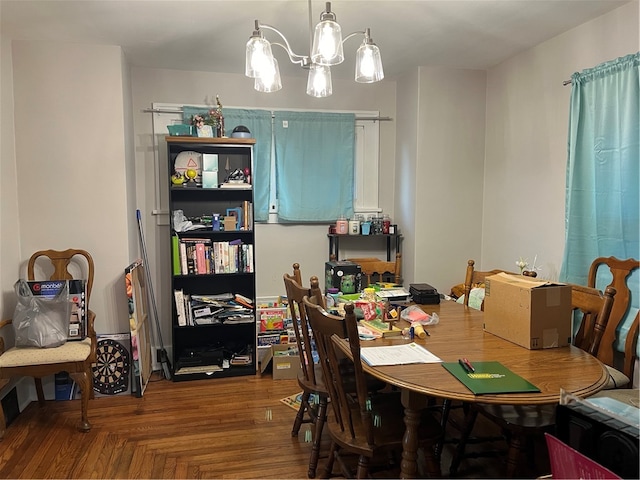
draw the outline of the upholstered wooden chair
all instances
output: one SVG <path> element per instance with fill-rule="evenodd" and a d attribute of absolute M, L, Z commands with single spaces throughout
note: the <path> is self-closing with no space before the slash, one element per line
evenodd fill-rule
<path fill-rule="evenodd" d="M 296 337 L 296 343 L 300 358 L 301 368 L 297 378 L 298 384 L 302 390 L 301 404 L 294 420 L 292 431 L 292 436 L 297 436 L 302 424 L 310 422 L 314 424 L 315 429 L 309 463 L 308 478 L 315 478 L 320 449 L 322 432 L 327 410 L 328 392 L 323 380 L 322 369 L 319 363 L 314 363 L 311 331 L 308 322 L 303 302 L 304 296 L 315 297 L 320 304 L 324 305 L 322 293 L 319 287 L 318 277 L 311 277 L 312 288 L 306 288 L 302 286 L 300 267 L 299 263 L 293 263 L 293 275 L 284 274 L 283 278 Z"/>
<path fill-rule="evenodd" d="M 622 326 L 630 312 L 630 303 L 631 293 L 628 283 L 628 279 L 632 272 L 640 268 L 640 261 L 632 258 L 621 260 L 615 257 L 599 257 L 592 262 L 588 275 L 588 286 L 602 289 L 606 283 L 616 289 L 616 294 L 608 324 L 603 335 L 597 358 L 607 365 L 610 376 L 610 382 L 606 388 L 632 388 L 639 327 L 639 314 L 637 314 L 629 326 L 624 344 L 624 350 L 619 352 L 616 346 L 616 341 Z"/>
<path fill-rule="evenodd" d="M 27 280 L 38 280 L 35 266 L 42 267 L 43 276 L 48 276 L 48 280 L 65 280 L 74 278 L 69 269 L 72 264 L 79 273 L 75 278 L 86 280 L 87 330 L 87 337 L 80 341 L 69 341 L 56 348 L 12 347 L 5 351 L 4 339 L 0 338 L 0 388 L 7 384 L 12 377 L 29 376 L 34 378 L 39 405 L 43 406 L 45 401 L 41 378 L 65 371 L 76 381 L 81 390 L 81 417 L 77 427 L 81 432 L 88 432 L 91 428 L 88 418 L 89 399 L 93 397 L 92 376 L 92 365 L 95 361 L 97 341 L 94 327 L 95 313 L 88 309 L 94 277 L 94 263 L 90 254 L 84 250 L 70 249 L 64 251 L 44 250 L 34 253 L 28 261 L 27 270 Z M 0 440 L 3 436 L 6 428 L 4 413 L 0 404 Z M 0 328 L 10 325 L 13 320 L 2 320 L 0 324 Z"/>
<path fill-rule="evenodd" d="M 462 432 L 451 463 L 450 472 L 452 476 L 456 475 L 461 461 L 465 454 L 466 445 L 478 414 L 481 414 L 501 427 L 508 441 L 506 473 L 508 478 L 514 478 L 523 453 L 527 451 L 527 442 L 535 435 L 541 435 L 555 425 L 555 405 L 534 406 L 530 405 L 494 405 L 475 403 L 469 404 Z M 574 340 L 574 345 L 597 357 L 598 351 L 610 317 L 616 291 L 613 287 L 607 287 L 604 294 L 598 289 L 576 285 L 572 285 L 572 311 L 580 311 L 582 315 L 581 327 Z M 468 456 L 478 456 L 476 453 Z"/>
<path fill-rule="evenodd" d="M 401 253 L 397 252 L 394 261 L 385 261 L 375 257 L 350 258 L 345 260 L 359 264 L 363 275 L 366 279 L 366 282 L 363 282 L 363 288 L 376 282 L 381 281 L 388 281 L 399 284 L 402 283 L 401 269 L 402 265 L 402 260 Z"/>
<path fill-rule="evenodd" d="M 356 478 L 367 478 L 377 461 L 384 462 L 386 467 L 392 451 L 401 451 L 405 427 L 399 392 L 371 392 L 360 358 L 360 345 L 353 303 L 346 303 L 344 317 L 333 315 L 325 311 L 315 298 L 304 297 L 304 302 L 317 346 L 330 396 L 330 412 L 327 416 L 326 426 L 331 438 L 330 452 L 322 478 L 328 478 L 332 475 L 334 463 L 338 462 L 345 478 L 351 478 L 351 469 L 349 463 L 345 461 L 347 454 L 358 456 Z M 440 425 L 427 412 L 422 418 L 420 443 L 424 450 L 429 477 L 440 477 L 440 467 L 432 448 L 441 435 Z M 333 340 L 337 338 L 348 338 L 352 359 L 343 354 Z M 350 368 L 344 368 L 347 361 Z"/>

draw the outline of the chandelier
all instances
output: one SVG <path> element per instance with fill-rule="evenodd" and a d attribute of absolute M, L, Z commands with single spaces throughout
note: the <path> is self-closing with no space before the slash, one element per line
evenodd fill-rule
<path fill-rule="evenodd" d="M 342 63 L 344 59 L 343 45 L 346 40 L 358 35 L 363 35 L 363 40 L 356 53 L 355 81 L 359 83 L 371 83 L 381 81 L 384 77 L 380 51 L 371 38 L 369 28 L 348 34 L 343 40 L 340 26 L 336 20 L 336 16 L 331 10 L 331 2 L 326 2 L 326 8 L 320 17 L 320 22 L 315 26 L 310 55 L 298 55 L 291 48 L 284 34 L 274 27 L 255 20 L 255 28 L 246 45 L 245 75 L 254 79 L 254 89 L 260 92 L 274 92 L 280 90 L 282 86 L 278 63 L 272 52 L 272 45 L 278 45 L 286 51 L 291 62 L 309 70 L 306 94 L 315 97 L 326 97 L 332 94 L 331 72 L 330 67 Z M 263 30 L 273 31 L 282 39 L 283 43 L 269 42 L 264 36 Z M 312 27 L 311 12 L 311 0 L 309 0 L 309 24 L 310 32 Z"/>

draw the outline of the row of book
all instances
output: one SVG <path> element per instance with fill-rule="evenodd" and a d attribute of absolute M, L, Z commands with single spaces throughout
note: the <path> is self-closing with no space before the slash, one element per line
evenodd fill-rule
<path fill-rule="evenodd" d="M 207 238 L 179 238 L 176 234 L 172 238 L 173 260 L 173 275 L 237 273 L 254 273 L 254 260 L 253 245 L 244 243 L 239 239 L 231 241 L 221 241 L 215 242 Z"/>
<path fill-rule="evenodd" d="M 175 289 L 174 293 L 177 316 L 179 326 L 186 326 L 251 323 L 255 321 L 253 300 L 238 293 L 227 293 L 206 295 L 194 294 L 187 294 L 181 289 Z"/>

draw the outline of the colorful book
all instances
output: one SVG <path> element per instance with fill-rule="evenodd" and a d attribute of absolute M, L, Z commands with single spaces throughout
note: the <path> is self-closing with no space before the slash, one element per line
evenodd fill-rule
<path fill-rule="evenodd" d="M 499 362 L 473 362 L 474 372 L 469 372 L 462 367 L 458 362 L 445 362 L 441 365 L 446 369 L 476 395 L 489 394 L 530 392 L 541 392 L 538 388 L 523 378 L 513 372 Z"/>
<path fill-rule="evenodd" d="M 360 324 L 365 327 L 374 332 L 381 334 L 383 338 L 386 337 L 401 335 L 402 334 L 402 330 L 394 325 L 391 324 L 380 319 L 366 320 L 362 319 L 364 320 L 360 320 Z"/>

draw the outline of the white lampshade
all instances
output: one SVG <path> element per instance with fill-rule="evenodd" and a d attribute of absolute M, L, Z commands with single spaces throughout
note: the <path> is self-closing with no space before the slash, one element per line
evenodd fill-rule
<path fill-rule="evenodd" d="M 260 35 L 255 33 L 251 36 L 246 45 L 245 76 L 252 78 L 256 78 L 260 76 L 263 69 L 268 68 L 271 61 L 274 57 L 273 56 L 270 42 Z"/>
<path fill-rule="evenodd" d="M 366 37 L 362 44 L 359 48 L 356 55 L 355 81 L 359 83 L 371 83 L 381 81 L 384 77 L 384 75 L 380 51 L 378 47 L 373 43 L 367 43 L 367 39 Z"/>
<path fill-rule="evenodd" d="M 256 77 L 254 83 L 254 89 L 259 92 L 267 93 L 271 93 L 282 89 L 282 85 L 281 80 L 278 63 L 276 59 L 272 56 L 271 60 L 263 70 L 260 76 Z"/>
<path fill-rule="evenodd" d="M 309 73 L 306 93 L 311 96 L 319 98 L 331 96 L 332 92 L 331 72 L 329 67 L 324 65 L 312 64 L 310 68 Z"/>
<path fill-rule="evenodd" d="M 321 21 L 315 26 L 311 55 L 311 59 L 312 63 L 331 66 L 342 63 L 344 59 L 341 28 L 337 22 L 334 14 L 330 10 L 330 2 L 327 2 L 327 10 L 321 15 Z"/>

